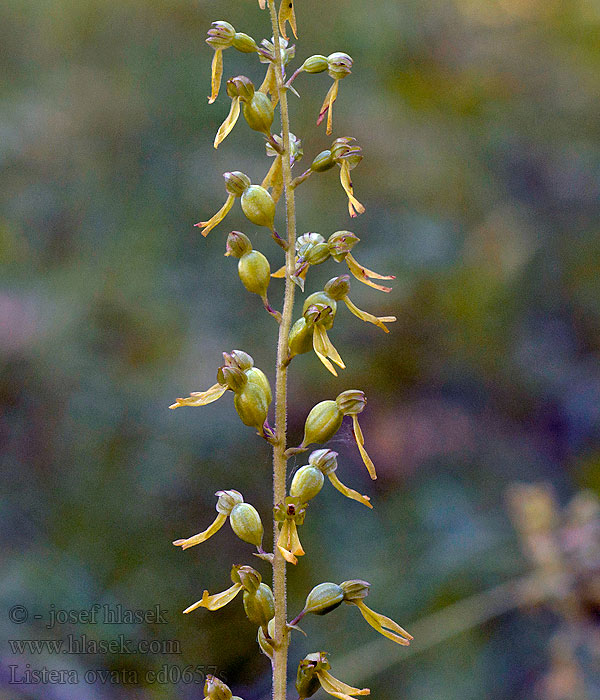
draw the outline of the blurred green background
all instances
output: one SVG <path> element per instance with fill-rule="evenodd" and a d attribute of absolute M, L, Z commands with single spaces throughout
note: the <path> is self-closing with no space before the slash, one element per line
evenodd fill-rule
<path fill-rule="evenodd" d="M 538 566 L 510 521 L 506 493 L 513 482 L 549 483 L 561 508 L 583 489 L 600 495 L 600 203 L 600 5 L 597 0 L 296 0 L 300 36 L 294 69 L 310 54 L 344 50 L 354 57 L 354 73 L 342 82 L 334 116 L 334 136 L 356 136 L 366 156 L 352 177 L 366 214 L 350 221 L 336 170 L 314 177 L 298 190 L 299 233 L 352 229 L 362 240 L 354 254 L 364 265 L 398 277 L 389 296 L 353 282 L 352 298 L 362 309 L 399 317 L 388 336 L 341 310 L 331 337 L 349 367 L 337 381 L 311 353 L 291 363 L 291 441 L 298 441 L 310 406 L 347 388 L 364 388 L 370 401 L 360 423 L 381 478 L 371 484 L 346 425 L 329 446 L 340 452 L 340 478 L 374 500 L 372 513 L 326 486 L 311 507 L 300 537 L 308 554 L 289 575 L 290 610 L 298 613 L 308 590 L 321 581 L 365 578 L 373 584 L 368 604 L 396 619 L 417 637 L 409 651 L 382 640 L 350 606 L 302 623 L 309 637 L 294 635 L 291 668 L 309 651 L 329 650 L 334 676 L 371 687 L 372 697 L 412 700 L 579 700 L 600 698 L 598 522 L 574 537 L 577 552 L 589 545 L 581 567 L 563 563 L 560 585 L 534 606 L 511 595 L 497 606 L 497 590 Z M 223 257 L 226 232 L 243 229 L 276 269 L 283 255 L 265 231 L 249 225 L 238 207 L 204 240 L 192 224 L 213 214 L 225 199 L 222 172 L 239 169 L 259 183 L 268 166 L 261 137 L 241 120 L 217 152 L 211 142 L 230 105 L 224 89 L 214 106 L 207 105 L 212 51 L 203 40 L 212 20 L 225 19 L 258 40 L 271 35 L 267 16 L 252 0 L 4 0 L 0 6 L 0 263 L 0 379 L 2 470 L 0 699 L 202 699 L 201 673 L 216 670 L 246 700 L 269 696 L 269 668 L 238 600 L 219 612 L 180 613 L 207 589 L 212 593 L 228 588 L 231 563 L 254 564 L 268 580 L 268 569 L 226 527 L 210 541 L 183 554 L 170 541 L 200 531 L 214 518 L 215 490 L 235 487 L 269 519 L 271 493 L 269 447 L 238 421 L 229 396 L 207 408 L 167 410 L 174 398 L 212 385 L 223 349 L 244 348 L 273 380 L 276 325 L 238 280 L 234 260 Z M 9 639 L 66 639 L 69 634 L 90 639 L 177 640 L 180 652 L 72 654 L 16 652 Z M 303 141 L 305 165 L 332 141 L 314 121 L 331 80 L 325 75 L 302 75 L 294 82 L 302 99 L 291 96 L 292 129 Z M 85 610 L 96 604 L 165 611 L 166 624 L 47 624 L 51 610 Z M 16 684 L 27 666 L 77 670 L 80 684 Z M 225 78 L 242 73 L 260 83 L 265 69 L 252 56 L 225 51 Z M 307 292 L 346 269 L 329 262 L 309 271 Z M 7 614 L 16 604 L 25 606 L 30 618 L 18 625 Z M 114 671 L 121 683 L 84 675 L 89 669 Z M 144 680 L 166 665 L 172 674 L 165 683 Z M 270 299 L 280 305 L 282 284 L 274 279 Z M 196 668 L 193 683 L 177 676 L 177 669 Z"/>

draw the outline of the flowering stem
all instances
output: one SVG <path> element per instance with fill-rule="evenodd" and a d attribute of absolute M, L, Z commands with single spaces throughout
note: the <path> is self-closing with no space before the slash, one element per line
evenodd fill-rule
<path fill-rule="evenodd" d="M 292 318 L 295 285 L 291 277 L 294 271 L 296 226 L 294 191 L 292 186 L 290 136 L 289 116 L 286 90 L 283 83 L 283 73 L 284 69 L 281 53 L 281 42 L 275 4 L 275 0 L 269 0 L 269 6 L 275 52 L 275 68 L 277 89 L 281 113 L 283 147 L 282 168 L 286 208 L 287 237 L 285 293 L 281 323 L 279 329 L 277 353 L 275 407 L 275 429 L 276 441 L 273 452 L 273 488 L 274 506 L 285 500 L 286 491 L 287 459 L 285 454 L 286 446 L 287 400 L 287 371 L 288 339 Z M 275 605 L 275 647 L 272 666 L 273 672 L 273 700 L 286 700 L 288 644 L 286 586 L 286 562 L 275 545 L 278 535 L 277 523 L 273 521 L 274 542 L 273 575 L 273 589 Z"/>

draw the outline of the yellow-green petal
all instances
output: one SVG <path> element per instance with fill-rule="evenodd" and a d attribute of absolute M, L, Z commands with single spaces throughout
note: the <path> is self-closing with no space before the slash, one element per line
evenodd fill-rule
<path fill-rule="evenodd" d="M 219 93 L 223 70 L 223 64 L 222 49 L 216 49 L 212 62 L 211 69 L 211 94 L 208 99 L 211 105 L 216 99 Z"/>
<path fill-rule="evenodd" d="M 380 285 L 372 281 L 372 279 L 390 280 L 395 278 L 395 276 L 386 276 L 376 273 L 357 262 L 350 252 L 345 255 L 345 260 L 348 267 L 353 276 L 360 281 L 365 284 L 381 291 L 389 293 L 392 289 L 386 286 Z"/>
<path fill-rule="evenodd" d="M 317 121 L 317 125 L 320 125 L 327 113 L 327 119 L 326 134 L 331 136 L 332 130 L 333 104 L 337 98 L 338 92 L 339 80 L 334 80 L 334 81 L 327 94 L 322 105 Z"/>
<path fill-rule="evenodd" d="M 350 686 L 337 679 L 325 670 L 319 670 L 316 673 L 322 688 L 329 694 L 341 700 L 352 700 L 352 696 L 362 696 L 370 694 L 370 689 L 366 688 L 361 689 Z"/>
<path fill-rule="evenodd" d="M 224 524 L 228 516 L 223 513 L 219 513 L 213 522 L 206 530 L 186 539 L 178 539 L 172 543 L 176 546 L 180 546 L 184 549 L 190 548 L 207 540 L 219 530 Z"/>
<path fill-rule="evenodd" d="M 414 638 L 394 621 L 384 615 L 375 612 L 366 606 L 362 600 L 353 600 L 351 604 L 356 605 L 367 622 L 371 626 L 382 635 L 399 644 L 407 647 Z"/>
<path fill-rule="evenodd" d="M 344 160 L 341 165 L 340 179 L 342 186 L 346 193 L 349 201 L 348 206 L 349 212 L 351 217 L 354 218 L 359 214 L 365 213 L 365 207 L 355 198 L 353 191 L 353 186 L 351 181 L 349 164 L 347 160 Z"/>
<path fill-rule="evenodd" d="M 341 493 L 345 496 L 361 503 L 369 508 L 373 508 L 369 497 L 365 495 L 362 495 L 358 492 L 344 485 L 338 478 L 334 471 L 327 475 L 332 485 Z"/>
<path fill-rule="evenodd" d="M 298 38 L 296 20 L 293 0 L 286 0 L 281 2 L 278 17 L 279 28 L 282 36 L 287 40 L 290 38 L 287 36 L 285 24 L 287 20 L 289 23 L 296 39 Z"/>
<path fill-rule="evenodd" d="M 370 476 L 373 480 L 377 479 L 377 476 L 374 464 L 367 453 L 364 447 L 364 439 L 361 428 L 359 426 L 357 414 L 352 414 L 353 427 L 356 443 L 364 463 L 368 471 Z"/>
<path fill-rule="evenodd" d="M 217 131 L 214 142 L 214 148 L 217 149 L 220 144 L 227 136 L 231 131 L 235 125 L 240 115 L 240 99 L 238 95 L 232 98 L 230 110 L 228 115 Z"/>
<path fill-rule="evenodd" d="M 243 588 L 242 583 L 234 583 L 231 587 L 222 592 L 216 594 L 210 595 L 207 590 L 204 591 L 201 600 L 195 603 L 184 610 L 183 613 L 186 614 L 200 607 L 206 608 L 210 611 L 214 611 L 223 607 L 233 600 Z"/>
<path fill-rule="evenodd" d="M 301 556 L 305 554 L 300 542 L 295 521 L 287 518 L 282 524 L 277 543 L 277 548 L 285 559 L 292 564 L 297 564 L 297 556 Z"/>
<path fill-rule="evenodd" d="M 319 325 L 315 325 L 313 329 L 313 348 L 315 353 L 323 364 L 333 375 L 337 377 L 337 372 L 328 358 L 328 351 L 327 344 L 323 337 L 326 333 L 325 329 Z"/>
<path fill-rule="evenodd" d="M 184 406 L 192 406 L 194 407 L 207 405 L 219 399 L 227 391 L 227 387 L 217 383 L 204 392 L 192 392 L 188 398 L 177 398 L 175 403 L 169 406 L 170 409 L 175 409 Z"/>
<path fill-rule="evenodd" d="M 352 313 L 363 321 L 371 323 L 381 328 L 384 332 L 389 333 L 389 330 L 384 322 L 394 322 L 397 320 L 395 316 L 377 317 L 360 309 L 350 300 L 348 296 L 344 296 L 343 300 L 349 310 Z"/>
<path fill-rule="evenodd" d="M 235 195 L 229 194 L 227 200 L 220 210 L 207 221 L 195 224 L 195 226 L 201 228 L 201 232 L 204 237 L 223 220 L 232 207 L 235 199 Z"/>

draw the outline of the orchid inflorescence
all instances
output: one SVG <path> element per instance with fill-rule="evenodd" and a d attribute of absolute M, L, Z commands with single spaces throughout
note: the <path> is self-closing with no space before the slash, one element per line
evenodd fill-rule
<path fill-rule="evenodd" d="M 310 231 L 296 238 L 294 193 L 308 178 L 338 166 L 352 219 L 366 210 L 356 197 L 350 173 L 363 160 L 362 150 L 353 137 L 339 137 L 314 157 L 308 170 L 293 179 L 291 169 L 303 156 L 302 141 L 290 132 L 287 93 L 298 94 L 292 84 L 301 73 L 314 74 L 327 72 L 333 80 L 318 116 L 317 125 L 326 119 L 326 134 L 333 133 L 333 106 L 338 96 L 340 81 L 351 73 L 353 60 L 346 52 L 309 56 L 287 80 L 286 67 L 295 57 L 295 47 L 289 44 L 288 26 L 297 39 L 297 25 L 293 0 L 281 2 L 278 12 L 274 0 L 259 0 L 260 9 L 269 8 L 273 37 L 259 42 L 224 21 L 213 22 L 206 41 L 214 51 L 209 104 L 217 101 L 223 77 L 223 52 L 229 48 L 255 56 L 267 69 L 259 86 L 242 74 L 226 80 L 226 92 L 232 103 L 214 139 L 214 148 L 220 147 L 242 116 L 250 129 L 264 136 L 267 156 L 274 159 L 259 185 L 243 172 L 233 171 L 224 174 L 227 198 L 220 210 L 209 219 L 196 224 L 204 237 L 224 220 L 238 198 L 247 221 L 269 230 L 276 243 L 285 250 L 285 264 L 272 273 L 270 262 L 244 231 L 229 231 L 224 255 L 238 260 L 237 273 L 246 290 L 261 297 L 264 308 L 276 320 L 279 330 L 274 426 L 268 422 L 273 395 L 268 378 L 245 350 L 223 351 L 223 364 L 216 370 L 216 384 L 177 400 L 169 408 L 207 406 L 231 391 L 238 418 L 272 446 L 274 458 L 273 551 L 263 549 L 264 526 L 258 511 L 236 489 L 217 490 L 216 517 L 202 532 L 172 543 L 184 550 L 199 545 L 215 535 L 228 521 L 236 537 L 256 548 L 253 555 L 273 566 L 273 588 L 263 582 L 261 574 L 251 566 L 236 564 L 230 570 L 231 585 L 218 594 L 204 591 L 200 599 L 182 611 L 186 614 L 201 608 L 215 612 L 233 601 L 241 592 L 246 618 L 256 627 L 259 649 L 272 660 L 274 699 L 286 700 L 288 646 L 291 634 L 307 614 L 324 615 L 344 604 L 356 606 L 367 623 L 385 637 L 405 647 L 413 637 L 391 619 L 364 604 L 371 585 L 360 579 L 316 585 L 309 593 L 301 613 L 288 623 L 286 611 L 285 564 L 297 565 L 304 552 L 299 533 L 313 503 L 327 480 L 342 495 L 372 509 L 371 498 L 343 484 L 338 475 L 338 453 L 324 446 L 313 450 L 288 485 L 286 463 L 291 457 L 308 451 L 311 445 L 323 446 L 339 431 L 346 416 L 351 419 L 354 442 L 372 480 L 377 478 L 375 466 L 368 454 L 358 417 L 368 405 L 364 391 L 351 388 L 316 404 L 306 416 L 303 438 L 296 447 L 286 447 L 287 369 L 295 358 L 313 350 L 326 369 L 335 376 L 346 366 L 328 334 L 333 328 L 341 301 L 354 316 L 388 333 L 395 316 L 378 316 L 359 308 L 350 298 L 350 276 L 372 288 L 386 293 L 392 290 L 377 281 L 395 278 L 377 273 L 359 263 L 352 253 L 361 239 L 349 230 L 338 230 L 326 237 Z M 300 700 L 311 697 L 319 688 L 342 700 L 369 694 L 369 688 L 354 688 L 332 676 L 326 651 L 308 653 L 298 664 L 295 686 Z M 339 274 L 305 297 L 300 316 L 293 322 L 294 288 L 304 291 L 311 267 L 331 262 L 345 263 L 350 274 Z M 239 700 L 220 679 L 208 675 L 204 689 L 205 700 Z M 285 279 L 285 295 L 282 311 L 272 307 L 267 294 L 272 280 Z M 275 228 L 276 209 L 285 191 L 287 236 L 281 237 Z M 277 107 L 281 108 L 282 132 L 274 134 L 272 129 Z"/>

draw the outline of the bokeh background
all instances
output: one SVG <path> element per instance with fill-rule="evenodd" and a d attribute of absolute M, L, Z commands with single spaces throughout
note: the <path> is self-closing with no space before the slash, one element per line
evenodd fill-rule
<path fill-rule="evenodd" d="M 597 0 L 296 0 L 300 37 L 294 68 L 308 55 L 343 50 L 354 56 L 354 73 L 342 82 L 334 120 L 335 136 L 355 135 L 366 155 L 352 178 L 366 214 L 350 221 L 336 171 L 314 177 L 299 189 L 299 232 L 351 229 L 362 239 L 355 256 L 368 267 L 398 276 L 389 296 L 354 283 L 351 298 L 364 309 L 399 318 L 388 337 L 341 310 L 331 336 L 349 367 L 337 381 L 310 354 L 292 363 L 290 429 L 294 441 L 312 404 L 352 387 L 364 388 L 370 401 L 361 421 L 380 479 L 371 484 L 346 426 L 329 446 L 340 452 L 341 479 L 374 499 L 373 513 L 326 487 L 312 505 L 301 534 L 308 554 L 290 574 L 290 609 L 299 612 L 307 591 L 320 581 L 365 578 L 373 584 L 368 603 L 398 620 L 417 637 L 409 650 L 380 638 L 351 607 L 303 623 L 308 639 L 296 634 L 290 663 L 317 649 L 329 650 L 334 676 L 372 688 L 372 697 L 447 700 L 592 700 L 600 698 L 600 545 L 598 503 L 600 492 L 600 204 L 600 5 Z M 268 697 L 269 667 L 237 600 L 219 613 L 180 613 L 203 593 L 227 588 L 231 563 L 252 563 L 268 578 L 268 569 L 226 528 L 201 547 L 182 553 L 170 541 L 202 530 L 214 516 L 215 490 L 235 487 L 269 519 L 269 448 L 238 421 L 229 396 L 205 409 L 167 410 L 174 397 L 211 386 L 224 349 L 245 348 L 273 380 L 275 324 L 238 280 L 234 261 L 223 257 L 226 232 L 243 229 L 278 268 L 283 255 L 266 233 L 249 225 L 238 208 L 205 241 L 192 224 L 213 214 L 225 199 L 221 173 L 238 168 L 260 182 L 268 166 L 261 138 L 242 121 L 216 152 L 212 138 L 230 106 L 224 91 L 214 105 L 207 106 L 212 50 L 203 42 L 211 21 L 224 18 L 258 40 L 270 36 L 268 16 L 251 0 L 4 0 L 0 5 L 0 261 L 0 378 L 2 471 L 0 699 L 201 699 L 200 674 L 214 669 L 246 700 Z M 91 639 L 176 640 L 180 652 L 68 654 L 14 650 L 9 639 L 66 639 L 70 634 Z M 305 163 L 332 141 L 313 121 L 331 80 L 325 75 L 302 75 L 295 81 L 302 100 L 291 97 L 292 130 L 303 139 Z M 48 624 L 50 610 L 85 610 L 96 604 L 165 612 L 166 624 Z M 77 670 L 80 684 L 15 684 L 27 666 Z M 259 83 L 265 68 L 248 55 L 225 51 L 225 77 L 242 73 Z M 331 261 L 309 272 L 308 292 L 345 270 Z M 29 620 L 17 625 L 7 615 L 15 604 L 27 607 Z M 166 665 L 172 675 L 163 683 L 143 680 Z M 113 672 L 109 679 L 83 682 L 89 669 Z M 198 666 L 191 684 L 176 672 Z M 281 302 L 281 282 L 273 281 L 272 302 Z"/>

